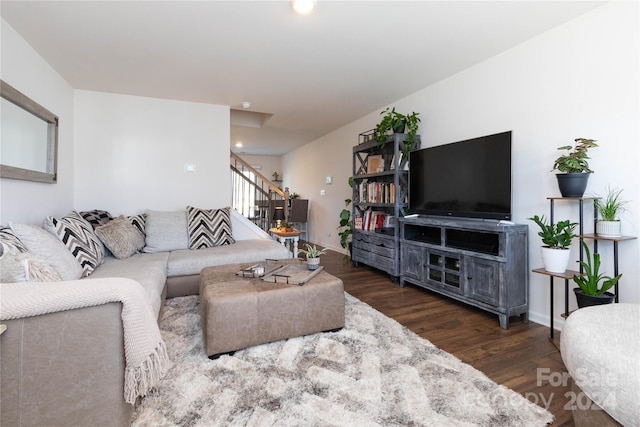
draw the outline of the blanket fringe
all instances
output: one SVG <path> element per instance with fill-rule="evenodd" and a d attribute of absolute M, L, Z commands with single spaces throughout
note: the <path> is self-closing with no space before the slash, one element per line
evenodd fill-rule
<path fill-rule="evenodd" d="M 154 387 L 156 386 L 168 368 L 170 363 L 165 342 L 161 339 L 158 345 L 146 358 L 139 366 L 125 368 L 124 398 L 127 403 L 134 404 L 138 396 L 143 397 Z"/>

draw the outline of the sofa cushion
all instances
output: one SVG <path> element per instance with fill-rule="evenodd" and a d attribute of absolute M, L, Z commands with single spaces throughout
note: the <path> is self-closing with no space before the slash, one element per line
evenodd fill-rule
<path fill-rule="evenodd" d="M 173 251 L 169 256 L 169 261 L 167 269 L 167 276 L 169 277 L 199 274 L 203 267 L 227 264 L 260 261 L 267 259 L 281 259 L 290 257 L 290 252 L 282 245 L 271 239 L 255 239 L 251 240 L 240 240 L 233 244 L 201 249 L 196 251 L 187 249 Z"/>
<path fill-rule="evenodd" d="M 77 260 L 57 237 L 40 227 L 22 224 L 10 223 L 10 226 L 15 235 L 19 238 L 30 252 L 36 254 L 43 260 L 53 266 L 63 280 L 76 280 L 82 277 L 83 273 L 83 268 Z"/>
<path fill-rule="evenodd" d="M 0 243 L 3 243 L 18 250 L 20 252 L 28 252 L 26 247 L 15 234 L 10 227 L 6 226 L 0 226 Z"/>
<path fill-rule="evenodd" d="M 88 276 L 92 273 L 94 269 L 102 263 L 105 255 L 105 250 L 104 246 L 100 240 L 95 234 L 92 226 L 76 211 L 73 211 L 68 214 L 60 218 L 48 217 L 44 220 L 43 228 L 56 236 L 78 260 L 83 269 L 83 275 Z"/>
<path fill-rule="evenodd" d="M 117 259 L 126 259 L 143 248 L 145 244 L 145 237 L 125 216 L 120 216 L 104 225 L 98 226 L 95 230 L 96 234 L 104 244 Z"/>
<path fill-rule="evenodd" d="M 112 215 L 108 211 L 100 210 L 93 210 L 89 211 L 78 212 L 83 217 L 94 229 L 101 225 L 107 224 L 109 222 L 113 219 Z"/>
<path fill-rule="evenodd" d="M 169 251 L 188 248 L 187 216 L 186 211 L 173 211 L 169 212 L 148 210 L 146 213 L 145 237 L 146 245 L 143 251 L 149 253 Z"/>
<path fill-rule="evenodd" d="M 187 209 L 189 249 L 200 249 L 223 245 L 231 244 L 235 242 L 232 236 L 232 226 L 229 211 L 229 207 L 221 209 L 201 209 L 189 206 L 188 205 Z"/>
<path fill-rule="evenodd" d="M 90 278 L 104 278 L 117 277 L 128 278 L 139 282 L 142 286 L 148 298 L 150 304 L 156 317 L 158 316 L 162 305 L 162 295 L 166 280 L 167 262 L 169 256 L 168 252 L 150 254 L 140 253 L 134 255 L 126 259 L 119 260 L 113 257 L 106 257 L 103 263 L 93 273 Z"/>

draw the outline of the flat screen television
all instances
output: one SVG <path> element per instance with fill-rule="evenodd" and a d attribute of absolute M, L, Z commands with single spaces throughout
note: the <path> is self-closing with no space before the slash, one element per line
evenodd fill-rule
<path fill-rule="evenodd" d="M 408 210 L 410 214 L 418 214 L 504 220 L 511 220 L 511 131 L 427 148 L 411 152 L 409 162 L 409 205 Z"/>

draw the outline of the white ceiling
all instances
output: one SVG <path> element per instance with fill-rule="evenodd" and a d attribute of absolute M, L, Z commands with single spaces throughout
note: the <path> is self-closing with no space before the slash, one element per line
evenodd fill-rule
<path fill-rule="evenodd" d="M 74 88 L 226 105 L 239 110 L 243 101 L 251 101 L 249 110 L 274 115 L 260 127 L 231 126 L 232 151 L 254 154 L 283 154 L 440 80 L 484 60 L 600 5 L 605 2 L 581 1 L 319 1 L 315 12 L 308 16 L 294 15 L 288 1 L 3 1 L 0 13 Z M 241 151 L 232 147 L 238 140 L 245 144 Z"/>

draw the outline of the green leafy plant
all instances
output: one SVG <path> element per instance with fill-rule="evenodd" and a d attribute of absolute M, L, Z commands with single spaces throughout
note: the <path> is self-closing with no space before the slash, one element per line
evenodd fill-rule
<path fill-rule="evenodd" d="M 580 288 L 585 295 L 594 296 L 599 296 L 601 295 L 616 285 L 623 274 L 619 274 L 613 278 L 600 273 L 599 270 L 601 263 L 600 258 L 600 254 L 596 253 L 593 254 L 593 261 L 587 244 L 583 240 L 582 244 L 585 254 L 586 261 L 578 261 L 582 267 L 584 272 L 584 276 L 574 275 L 573 280 Z"/>
<path fill-rule="evenodd" d="M 349 239 L 353 232 L 353 227 L 351 219 L 351 212 L 349 208 L 351 203 L 351 199 L 345 199 L 345 208 L 341 210 L 340 215 L 340 220 L 338 230 L 338 234 L 340 238 L 340 244 L 344 249 L 348 248 Z"/>
<path fill-rule="evenodd" d="M 572 223 L 568 220 L 559 221 L 555 224 L 549 224 L 543 214 L 542 218 L 537 215 L 528 219 L 532 220 L 539 226 L 541 230 L 538 234 L 541 238 L 545 246 L 556 249 L 564 249 L 569 247 L 573 238 L 575 237 L 574 231 L 577 223 Z"/>
<path fill-rule="evenodd" d="M 595 207 L 603 221 L 615 221 L 619 220 L 619 215 L 625 211 L 625 206 L 629 201 L 622 199 L 622 189 L 613 189 L 609 188 L 607 195 L 604 199 L 594 199 Z"/>
<path fill-rule="evenodd" d="M 345 199 L 345 208 L 340 211 L 339 218 L 339 225 L 337 228 L 341 247 L 347 249 L 349 245 L 350 238 L 353 233 L 353 223 L 351 219 L 351 210 L 349 207 L 352 201 L 349 197 L 348 199 Z M 349 186 L 353 188 L 353 178 L 349 176 L 348 182 Z"/>
<path fill-rule="evenodd" d="M 289 222 L 283 220 L 281 223 L 280 228 L 283 229 L 289 229 L 293 228 L 293 224 Z"/>
<path fill-rule="evenodd" d="M 273 172 L 272 176 L 274 180 L 274 181 L 278 181 L 280 177 L 278 173 L 279 172 Z"/>
<path fill-rule="evenodd" d="M 387 108 L 380 113 L 384 115 L 382 119 L 376 126 L 374 130 L 374 139 L 383 147 L 387 140 L 389 131 L 396 133 L 403 133 L 405 129 L 407 130 L 404 150 L 405 154 L 412 150 L 414 145 L 415 139 L 420 122 L 419 113 L 413 112 L 411 114 L 405 115 L 398 112 L 394 108 Z"/>
<path fill-rule="evenodd" d="M 327 248 L 319 249 L 314 245 L 312 246 L 309 244 L 305 244 L 305 245 L 307 249 L 303 250 L 305 249 L 298 251 L 305 254 L 307 258 L 308 259 L 315 258 L 319 258 L 321 254 L 322 255 L 326 254 Z"/>
<path fill-rule="evenodd" d="M 598 147 L 596 140 L 584 138 L 576 138 L 574 148 L 570 145 L 559 147 L 558 150 L 573 150 L 559 157 L 555 161 L 552 170 L 558 170 L 565 173 L 591 173 L 593 172 L 589 167 L 587 160 L 591 158 L 587 154 L 588 149 L 591 148 Z"/>
<path fill-rule="evenodd" d="M 404 115 L 395 111 L 395 106 L 391 109 L 387 108 L 379 114 L 384 115 L 380 122 L 376 126 L 374 130 L 374 139 L 381 144 L 385 143 L 387 139 L 389 131 L 394 131 L 399 128 L 402 133 L 406 124 L 404 120 Z"/>

